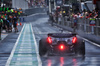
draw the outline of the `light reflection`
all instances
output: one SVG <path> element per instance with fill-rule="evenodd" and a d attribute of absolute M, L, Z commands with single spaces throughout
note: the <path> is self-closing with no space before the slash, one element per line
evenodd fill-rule
<path fill-rule="evenodd" d="M 72 66 L 77 66 L 77 61 L 74 57 L 73 62 L 74 65 Z"/>
<path fill-rule="evenodd" d="M 48 66 L 51 66 L 52 63 L 51 60 L 48 60 Z"/>
<path fill-rule="evenodd" d="M 64 65 L 64 57 L 61 57 L 60 60 L 61 64 L 59 65 L 62 66 Z"/>

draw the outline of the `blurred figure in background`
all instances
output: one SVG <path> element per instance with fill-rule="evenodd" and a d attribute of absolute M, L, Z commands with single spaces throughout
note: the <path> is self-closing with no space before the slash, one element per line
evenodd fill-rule
<path fill-rule="evenodd" d="M 0 18 L 0 41 L 1 39 L 1 32 L 3 21 L 1 17 Z"/>
<path fill-rule="evenodd" d="M 13 26 L 15 30 L 15 32 L 18 32 L 17 24 L 18 18 L 17 16 L 14 16 L 13 21 Z"/>

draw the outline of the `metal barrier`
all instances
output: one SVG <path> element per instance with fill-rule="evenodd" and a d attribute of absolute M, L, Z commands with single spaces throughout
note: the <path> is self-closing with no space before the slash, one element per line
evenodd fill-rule
<path fill-rule="evenodd" d="M 95 21 L 96 22 L 95 26 L 90 26 L 90 22 L 89 24 L 90 21 L 88 17 L 88 19 L 84 17 L 85 18 L 78 18 L 76 29 L 79 30 L 81 30 L 85 32 L 85 33 L 97 35 L 97 36 L 100 35 L 100 18 L 96 18 Z M 67 17 L 65 17 L 64 22 L 62 19 L 62 21 L 65 27 L 66 26 L 73 28 L 74 27 L 74 23 L 73 20 L 75 19 L 71 18 L 71 21 L 67 21 Z"/>

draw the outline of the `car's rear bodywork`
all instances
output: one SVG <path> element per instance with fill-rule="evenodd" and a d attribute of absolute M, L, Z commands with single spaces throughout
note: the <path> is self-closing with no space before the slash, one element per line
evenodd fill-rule
<path fill-rule="evenodd" d="M 47 38 L 43 39 L 40 40 L 39 48 L 40 56 L 42 52 L 45 52 L 41 50 L 45 50 L 48 54 L 49 55 L 59 55 L 64 54 L 62 55 L 69 54 L 74 54 L 79 53 L 78 50 L 79 52 L 82 48 L 85 52 L 84 48 L 85 50 L 85 45 L 82 39 L 81 41 L 79 38 L 77 38 L 76 34 L 72 33 L 67 33 L 69 34 L 63 33 L 49 33 Z M 83 51 L 83 55 L 86 55 L 84 53 Z"/>

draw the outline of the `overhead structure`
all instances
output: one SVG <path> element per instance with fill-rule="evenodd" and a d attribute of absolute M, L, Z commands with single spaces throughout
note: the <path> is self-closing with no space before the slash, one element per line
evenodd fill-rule
<path fill-rule="evenodd" d="M 17 8 L 28 9 L 28 2 L 25 0 L 12 0 L 12 6 L 13 8 Z"/>

